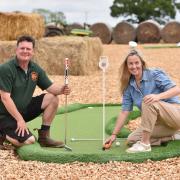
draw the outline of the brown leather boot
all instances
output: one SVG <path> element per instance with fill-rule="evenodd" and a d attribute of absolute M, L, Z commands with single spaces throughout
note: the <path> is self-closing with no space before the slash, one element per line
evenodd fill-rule
<path fill-rule="evenodd" d="M 0 150 L 5 150 L 6 149 L 3 144 L 6 138 L 5 134 L 2 134 L 0 131 Z"/>
<path fill-rule="evenodd" d="M 38 129 L 38 140 L 39 144 L 43 147 L 55 147 L 60 148 L 64 147 L 64 142 L 60 141 L 56 141 L 50 138 L 50 131 L 48 130 L 44 130 Z"/>

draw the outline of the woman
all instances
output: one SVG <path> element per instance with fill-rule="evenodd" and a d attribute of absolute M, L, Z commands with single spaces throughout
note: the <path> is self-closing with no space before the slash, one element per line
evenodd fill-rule
<path fill-rule="evenodd" d="M 158 69 L 147 69 L 145 61 L 141 57 L 136 50 L 132 50 L 128 55 L 125 60 L 121 66 L 121 78 L 120 76 L 121 89 L 120 89 L 123 96 L 122 106 L 122 110 L 119 115 L 114 129 L 112 134 L 106 141 L 107 144 L 111 143 L 115 141 L 116 137 L 133 107 L 135 104 L 141 111 L 141 125 L 133 132 L 129 136 L 127 140 L 132 147 L 128 148 L 127 151 L 129 153 L 134 153 L 151 151 L 151 145 L 160 145 L 164 142 L 179 138 L 178 135 L 175 135 L 180 128 L 180 101 L 177 95 L 180 94 L 180 88 L 176 86 L 162 70 Z"/>

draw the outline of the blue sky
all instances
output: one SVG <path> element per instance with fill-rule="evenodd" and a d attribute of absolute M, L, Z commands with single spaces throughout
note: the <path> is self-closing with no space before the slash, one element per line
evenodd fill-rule
<path fill-rule="evenodd" d="M 52 11 L 60 11 L 64 13 L 66 17 L 67 21 L 67 23 L 71 23 L 76 22 L 83 24 L 85 22 L 91 24 L 99 22 L 103 22 L 111 26 L 112 27 L 123 20 L 123 18 L 122 17 L 116 18 L 111 17 L 110 15 L 110 11 L 109 7 L 113 4 L 113 0 L 0 0 L 0 11 L 3 12 L 10 12 L 18 10 L 20 11 L 27 12 L 32 12 L 33 9 L 41 8 L 46 9 L 48 9 Z M 180 20 L 180 16 L 178 15 L 176 19 L 176 20 Z"/>

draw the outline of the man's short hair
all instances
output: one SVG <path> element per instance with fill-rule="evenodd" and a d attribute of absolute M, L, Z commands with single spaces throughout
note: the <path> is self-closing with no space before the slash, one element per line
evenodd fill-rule
<path fill-rule="evenodd" d="M 33 45 L 33 49 L 35 46 L 35 39 L 32 37 L 28 35 L 22 35 L 24 36 L 20 36 L 17 40 L 17 45 L 18 47 L 19 43 L 24 41 L 31 42 Z"/>

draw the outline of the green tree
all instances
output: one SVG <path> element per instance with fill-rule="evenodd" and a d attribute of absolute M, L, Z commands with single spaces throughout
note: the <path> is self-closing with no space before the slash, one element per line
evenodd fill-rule
<path fill-rule="evenodd" d="M 177 2 L 177 0 L 114 0 L 113 5 L 110 7 L 111 11 L 111 16 L 114 17 L 124 16 L 125 20 L 126 20 L 133 23 L 139 23 L 143 21 L 151 19 L 163 24 L 170 20 L 174 18 L 176 14 L 176 10 L 179 10 L 180 8 L 180 2 Z"/>
<path fill-rule="evenodd" d="M 61 24 L 65 25 L 66 23 L 66 19 L 64 13 L 60 12 L 52 12 L 50 15 L 51 22 L 54 22 L 56 25 Z"/>
<path fill-rule="evenodd" d="M 34 9 L 33 12 L 36 13 L 37 13 L 43 16 L 45 20 L 45 22 L 46 24 L 53 23 L 57 26 L 58 25 L 65 25 L 66 23 L 66 18 L 64 14 L 65 13 L 58 11 L 60 12 L 53 12 L 49 10 L 45 9 Z"/>

